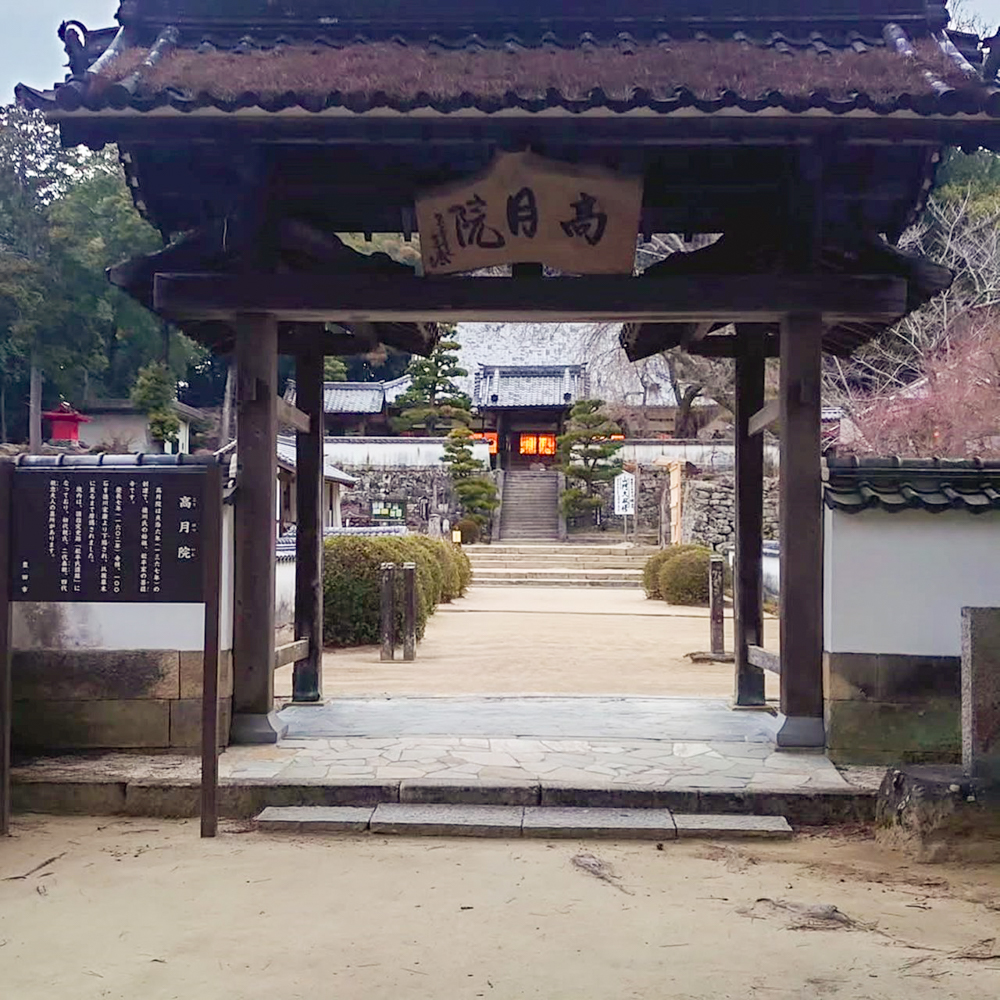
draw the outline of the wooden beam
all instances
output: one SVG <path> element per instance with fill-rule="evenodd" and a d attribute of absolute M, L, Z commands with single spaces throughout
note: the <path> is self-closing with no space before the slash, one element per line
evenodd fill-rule
<path fill-rule="evenodd" d="M 274 742 L 266 721 L 273 708 L 273 670 L 275 595 L 277 380 L 277 324 L 271 317 L 251 314 L 239 316 L 236 321 L 238 478 L 235 501 L 234 715 L 233 738 L 239 742 Z"/>
<path fill-rule="evenodd" d="M 310 652 L 310 644 L 308 639 L 302 639 L 278 646 L 274 652 L 274 669 L 276 670 L 291 663 L 295 663 L 308 657 Z"/>
<path fill-rule="evenodd" d="M 780 502 L 780 649 L 786 667 L 781 674 L 781 710 L 786 718 L 777 736 L 779 746 L 815 747 L 824 746 L 822 660 L 822 510 L 821 477 L 821 345 L 823 330 L 822 318 L 815 314 L 792 315 L 782 324 L 780 388 L 781 409 Z"/>
<path fill-rule="evenodd" d="M 686 334 L 681 337 L 681 345 L 687 349 L 705 340 L 715 325 L 711 322 L 703 321 L 688 330 Z"/>
<path fill-rule="evenodd" d="M 780 419 L 780 400 L 770 400 L 761 407 L 749 418 L 747 431 L 750 436 L 756 436 Z"/>
<path fill-rule="evenodd" d="M 735 491 L 734 655 L 735 662 L 734 699 L 737 706 L 761 706 L 766 703 L 763 671 L 750 659 L 749 646 L 759 646 L 763 639 L 762 580 L 763 496 L 763 436 L 750 434 L 749 425 L 751 415 L 759 411 L 764 401 L 765 364 L 764 356 L 766 328 L 739 323 L 737 333 L 740 349 L 736 356 L 735 388 L 736 392 Z"/>
<path fill-rule="evenodd" d="M 895 320 L 906 312 L 906 280 L 884 276 L 667 276 L 649 279 L 618 275 L 594 275 L 584 278 L 520 277 L 516 279 L 464 277 L 423 278 L 405 275 L 347 274 L 247 274 L 223 275 L 157 274 L 154 283 L 155 311 L 174 320 L 230 319 L 239 312 L 267 314 L 281 321 L 332 322 L 494 321 L 591 321 L 778 322 L 785 314 L 815 311 L 828 323 Z"/>
<path fill-rule="evenodd" d="M 750 664 L 759 669 L 765 670 L 777 674 L 781 674 L 781 659 L 779 655 L 766 650 L 759 646 L 750 644 L 747 648 L 747 657 Z"/>
<path fill-rule="evenodd" d="M 324 358 L 320 352 L 300 353 L 296 359 L 296 379 L 297 401 L 311 420 L 308 429 L 300 430 L 296 437 L 296 555 L 295 578 L 295 634 L 297 639 L 307 641 L 308 649 L 296 664 L 293 673 L 293 701 L 297 703 L 315 703 L 321 700 L 323 640 L 323 596 L 322 563 L 324 531 L 324 492 L 323 380 Z"/>
<path fill-rule="evenodd" d="M 14 467 L 11 461 L 5 459 L 0 462 L 0 837 L 5 837 L 10 833 L 11 811 L 11 741 L 13 706 L 11 651 L 10 562 L 11 526 L 11 509 Z"/>
<path fill-rule="evenodd" d="M 280 425 L 293 427 L 298 431 L 308 434 L 310 429 L 310 418 L 308 414 L 286 402 L 280 395 L 277 399 L 277 420 Z"/>

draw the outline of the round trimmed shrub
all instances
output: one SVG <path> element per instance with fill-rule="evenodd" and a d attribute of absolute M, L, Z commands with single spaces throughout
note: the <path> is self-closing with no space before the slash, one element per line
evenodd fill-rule
<path fill-rule="evenodd" d="M 462 518 L 453 527 L 461 532 L 462 544 L 475 544 L 479 542 L 481 535 L 481 527 L 476 521 L 470 518 Z"/>
<path fill-rule="evenodd" d="M 712 551 L 706 548 L 696 547 L 665 562 L 661 567 L 658 580 L 658 590 L 664 600 L 671 604 L 689 606 L 703 606 L 709 604 L 709 568 Z"/>
<path fill-rule="evenodd" d="M 655 553 L 647 559 L 643 572 L 643 586 L 648 599 L 663 599 L 659 587 L 660 572 L 663 565 L 680 555 L 692 551 L 704 550 L 704 547 L 696 544 L 684 544 L 680 545 L 671 545 Z"/>

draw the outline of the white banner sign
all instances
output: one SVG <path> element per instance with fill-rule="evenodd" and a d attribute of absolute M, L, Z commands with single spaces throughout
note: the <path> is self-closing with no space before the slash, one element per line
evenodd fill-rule
<path fill-rule="evenodd" d="M 635 476 L 627 472 L 623 472 L 614 478 L 614 512 L 616 516 L 635 515 Z"/>

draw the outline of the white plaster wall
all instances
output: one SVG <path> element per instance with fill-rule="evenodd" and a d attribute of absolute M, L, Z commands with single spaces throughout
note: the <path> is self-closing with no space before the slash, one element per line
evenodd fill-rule
<path fill-rule="evenodd" d="M 73 650 L 202 650 L 204 638 L 204 605 L 184 603 L 13 602 L 12 607 L 12 647 L 16 650 L 58 649 Z M 233 507 L 226 506 L 223 518 L 223 553 L 220 607 L 220 649 L 232 649 L 234 596 L 233 587 Z"/>
<path fill-rule="evenodd" d="M 733 469 L 735 464 L 735 450 L 732 442 L 708 442 L 677 440 L 626 440 L 618 456 L 626 462 L 638 462 L 643 465 L 664 464 L 675 461 L 689 462 L 705 470 Z M 772 445 L 765 445 L 765 458 L 777 466 L 778 460 L 778 448 Z"/>
<path fill-rule="evenodd" d="M 135 413 L 90 414 L 90 422 L 80 424 L 80 442 L 87 447 L 119 443 L 129 451 L 148 451 L 150 444 L 148 433 L 148 421 L 144 414 Z"/>
<path fill-rule="evenodd" d="M 279 628 L 294 624 L 295 583 L 295 570 L 296 564 L 294 558 L 277 560 L 275 572 L 275 627 Z"/>
<path fill-rule="evenodd" d="M 327 437 L 324 444 L 325 461 L 339 468 L 365 466 L 383 468 L 431 467 L 441 464 L 444 453 L 444 438 L 349 438 Z M 473 456 L 489 466 L 489 445 L 484 440 L 471 443 Z"/>
<path fill-rule="evenodd" d="M 826 651 L 917 655 L 958 656 L 961 652 L 961 607 L 966 606 L 1000 606 L 1000 511 L 974 515 L 961 511 L 934 513 L 918 510 L 890 514 L 874 509 L 851 515 L 825 510 L 824 627 Z"/>

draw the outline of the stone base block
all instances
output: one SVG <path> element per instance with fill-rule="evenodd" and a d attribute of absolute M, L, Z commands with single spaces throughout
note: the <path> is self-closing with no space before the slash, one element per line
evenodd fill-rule
<path fill-rule="evenodd" d="M 876 807 L 876 837 L 879 842 L 911 852 L 918 862 L 958 861 L 989 862 L 1000 861 L 1000 786 L 966 776 L 959 766 L 914 766 L 889 769 L 879 790 Z"/>
<path fill-rule="evenodd" d="M 176 651 L 146 650 L 107 651 L 101 650 L 25 650 L 12 653 L 12 682 L 14 699 L 20 701 L 92 701 L 152 699 L 163 700 L 179 697 L 179 655 Z"/>
<path fill-rule="evenodd" d="M 61 815 L 117 815 L 126 812 L 126 783 L 122 781 L 14 781 L 11 788 L 12 808 L 16 813 L 37 813 Z"/>
<path fill-rule="evenodd" d="M 15 701 L 13 716 L 13 745 L 20 749 L 149 749 L 170 747 L 170 700 L 108 700 L 94 701 Z"/>
<path fill-rule="evenodd" d="M 960 701 L 954 698 L 937 698 L 914 704 L 899 704 L 859 701 L 827 701 L 826 706 L 827 742 L 829 755 L 835 762 L 865 764 L 932 762 L 950 763 L 961 760 Z"/>
<path fill-rule="evenodd" d="M 200 750 L 202 728 L 201 724 L 202 702 L 200 698 L 175 700 L 170 703 L 170 746 L 177 749 Z M 223 748 L 228 744 L 231 715 L 231 698 L 227 697 L 218 700 L 218 745 Z"/>

